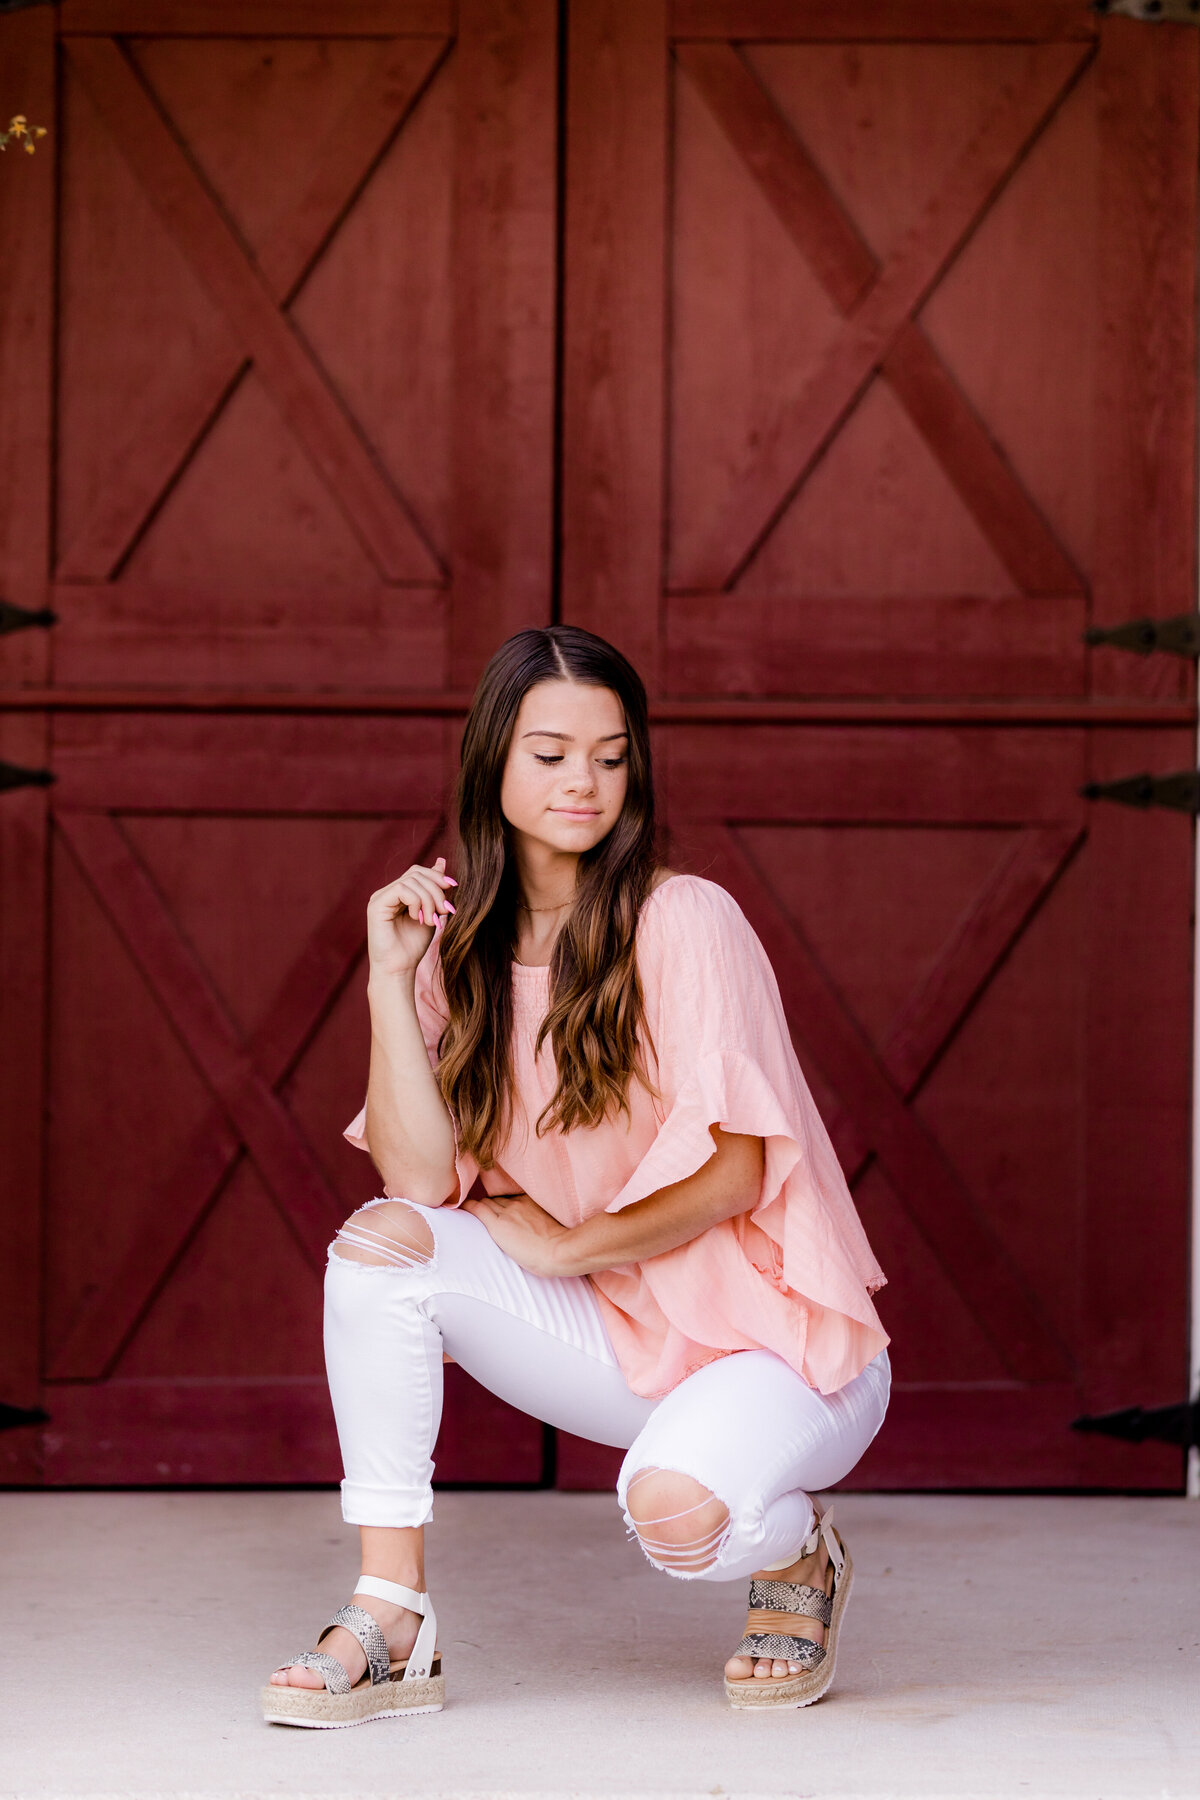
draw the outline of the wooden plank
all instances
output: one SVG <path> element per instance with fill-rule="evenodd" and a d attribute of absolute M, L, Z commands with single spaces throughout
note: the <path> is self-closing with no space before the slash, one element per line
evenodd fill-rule
<path fill-rule="evenodd" d="M 1083 581 L 1009 463 L 918 324 L 910 320 L 881 361 L 881 370 L 1023 594 L 1051 596 L 1083 593 Z M 843 316 L 850 316 L 864 301 L 881 269 L 809 154 L 757 78 L 731 44 L 681 44 L 676 54 L 729 140 Z"/>
<path fill-rule="evenodd" d="M 451 45 L 449 37 L 441 40 L 403 40 L 380 45 L 362 81 L 324 138 L 314 145 L 301 189 L 256 253 L 256 262 L 282 305 L 291 301 L 439 70 Z"/>
<path fill-rule="evenodd" d="M 1066 39 L 1094 39 L 1099 25 L 1088 0 L 950 0 L 856 0 L 852 8 L 842 0 L 672 0 L 670 28 L 673 38 L 732 40 L 953 42 L 957 41 L 1038 42 Z"/>
<path fill-rule="evenodd" d="M 48 1392 L 51 1425 L 45 1432 L 46 1481 L 49 1486 L 277 1485 L 336 1484 L 342 1472 L 327 1384 L 322 1377 L 122 1379 L 98 1385 L 62 1385 Z M 543 1461 L 542 1424 L 493 1397 L 456 1367 L 445 1370 L 445 1410 L 438 1442 L 435 1483 L 539 1486 Z M 314 1329 L 319 1330 L 319 1309 L 314 1306 Z"/>
<path fill-rule="evenodd" d="M 883 1431 L 840 1489 L 850 1491 L 1017 1487 L 1074 1487 L 1080 1482 L 1081 1437 L 1070 1430 L 1070 1420 L 1080 1414 L 1079 1390 L 1071 1383 L 1050 1383 L 1036 1387 L 949 1383 L 924 1387 L 895 1383 Z"/>
<path fill-rule="evenodd" d="M 1094 1414 L 1130 1404 L 1157 1405 L 1186 1396 L 1191 1109 L 1194 825 L 1184 818 L 1095 805 L 1090 823 L 1084 1029 L 1091 1124 L 1084 1149 L 1088 1204 L 1080 1272 L 1088 1353 L 1083 1410 Z M 1096 76 L 1100 91 L 1098 330 L 1107 350 L 1098 368 L 1096 492 L 1105 497 L 1098 513 L 1093 605 L 1098 623 L 1182 612 L 1195 605 L 1195 469 L 1197 129 L 1200 118 L 1200 35 L 1177 26 L 1148 33 L 1132 20 L 1110 20 L 1103 26 Z M 1179 697 L 1194 691 L 1193 669 L 1171 657 L 1138 658 L 1100 649 L 1092 654 L 1091 684 L 1097 696 Z M 1120 732 L 1091 733 L 1089 775 L 1104 782 L 1138 770 L 1192 766 L 1196 741 L 1183 733 L 1135 741 Z M 1102 1440 L 1089 1437 L 1083 1465 L 1087 1481 L 1103 1481 L 1113 1463 Z M 1135 1459 L 1140 1470 L 1172 1453 L 1146 1445 Z"/>
<path fill-rule="evenodd" d="M 935 963 L 896 1017 L 879 1052 L 881 1064 L 906 1101 L 912 1099 L 998 968 L 1045 899 L 1083 838 L 1081 825 L 1065 824 L 1031 829 L 1021 834 L 1008 857 L 999 865 L 944 946 Z M 848 1182 L 853 1186 L 874 1150 L 859 1119 L 848 1111 L 834 1110 L 824 1120 Z"/>
<path fill-rule="evenodd" d="M 1194 702 L 1059 700 L 918 699 L 897 701 L 846 700 L 659 699 L 650 710 L 654 724 L 788 723 L 818 725 L 839 723 L 887 727 L 929 724 L 1029 727 L 1100 725 L 1155 729 L 1197 724 Z M 95 687 L 0 690 L 0 713 L 127 714 L 188 714 L 382 718 L 466 716 L 474 697 L 468 691 L 373 689 L 352 693 L 160 686 L 127 688 Z"/>
<path fill-rule="evenodd" d="M 702 836 L 712 878 L 737 895 L 771 960 L 794 1032 L 805 1042 L 808 1054 L 868 1138 L 894 1192 L 952 1283 L 962 1296 L 1005 1367 L 1023 1382 L 1053 1381 L 1071 1373 L 1071 1359 L 1048 1316 L 922 1121 L 912 1112 L 830 983 L 796 927 L 784 916 L 777 899 L 728 830 L 710 829 Z"/>
<path fill-rule="evenodd" d="M 68 41 L 70 58 L 126 161 L 210 299 L 222 311 L 280 408 L 284 418 L 386 580 L 439 578 L 439 563 L 407 509 L 266 284 L 121 50 L 109 39 L 79 37 Z"/>
<path fill-rule="evenodd" d="M 1194 824 L 1183 815 L 1143 814 L 1118 806 L 1095 804 L 1090 813 L 1085 923 L 1083 1035 L 1090 1120 L 1082 1159 L 1088 1199 L 1079 1269 L 1087 1355 L 1084 1373 L 1085 1412 L 1100 1413 L 1133 1404 L 1152 1405 L 1182 1400 L 1188 1393 L 1187 1349 L 1191 1107 Z M 1194 739 L 1181 733 L 1132 742 L 1122 733 L 1091 733 L 1090 762 L 1095 779 L 1109 780 L 1136 768 L 1185 767 L 1194 752 Z M 1088 1469 L 1103 1461 L 1098 1440 L 1089 1440 Z"/>
<path fill-rule="evenodd" d="M 269 36 L 336 38 L 360 36 L 447 35 L 453 30 L 454 0 L 339 0 L 333 9 L 326 0 L 240 0 L 233 6 L 226 0 L 89 0 L 63 0 L 58 9 L 64 34 L 246 37 Z"/>
<path fill-rule="evenodd" d="M 675 58 L 703 98 L 716 122 L 840 312 L 847 316 L 864 300 L 878 277 L 880 265 L 829 185 L 827 179 L 748 64 L 730 43 L 683 43 L 676 48 Z"/>
<path fill-rule="evenodd" d="M 358 690 L 379 686 L 381 671 L 402 671 L 406 688 L 426 683 L 431 693 L 445 687 L 448 623 L 443 589 L 372 584 L 334 597 L 321 590 L 290 590 L 271 585 L 243 591 L 222 581 L 219 609 L 196 590 L 125 580 L 117 582 L 56 582 L 52 602 L 60 621 L 55 637 L 57 674 L 63 685 L 255 687 Z M 130 492 L 137 505 L 148 495 L 149 479 Z M 105 540 L 91 537 L 88 554 Z"/>
<path fill-rule="evenodd" d="M 906 1098 L 911 1097 L 1052 888 L 1083 840 L 1083 824 L 1075 822 L 1030 829 L 1023 833 L 961 922 L 927 976 L 891 1026 L 883 1054 L 884 1065 Z"/>
<path fill-rule="evenodd" d="M 1097 368 L 1096 484 L 1105 502 L 1097 508 L 1093 619 L 1104 626 L 1141 616 L 1172 616 L 1195 607 L 1196 283 L 1195 234 L 1197 195 L 1200 34 L 1181 26 L 1164 26 L 1148 38 L 1138 22 L 1116 19 L 1105 22 L 1096 74 L 1100 91 L 1098 192 L 1101 197 L 1097 283 L 1099 340 L 1108 347 Z M 1194 692 L 1195 666 L 1174 656 L 1136 657 L 1111 648 L 1090 653 L 1092 690 L 1099 695 L 1180 698 Z"/>
<path fill-rule="evenodd" d="M 1081 731 L 957 726 L 948 722 L 901 725 L 869 731 L 853 725 L 814 724 L 802 732 L 783 724 L 680 726 L 671 729 L 665 776 L 659 779 L 660 797 L 674 832 L 687 841 L 695 824 L 746 819 L 807 824 L 1001 825 L 1053 825 L 1078 817 L 1084 770 Z M 755 771 L 751 795 L 747 790 L 747 769 Z M 694 872 L 705 873 L 702 860 L 692 860 Z"/>
<path fill-rule="evenodd" d="M 261 1073 L 195 952 L 183 937 L 149 877 L 113 821 L 102 814 L 59 812 L 58 827 L 178 1038 L 248 1150 L 283 1219 L 318 1278 L 324 1273 L 327 1243 L 344 1216 L 344 1207 L 330 1187 L 296 1122 Z"/>
<path fill-rule="evenodd" d="M 0 65 L 4 70 L 6 99 L 49 133 L 32 157 L 9 148 L 0 176 L 0 239 L 5 263 L 0 288 L 0 382 L 4 419 L 0 440 L 0 597 L 36 610 L 46 606 L 49 567 L 55 262 L 53 235 L 56 143 L 54 15 L 45 8 L 0 19 Z M 39 1403 L 44 1097 L 44 982 L 46 966 L 46 794 L 27 788 L 0 794 L 0 1182 L 0 1400 L 26 1408 Z M 0 667 L 5 685 L 44 684 L 52 675 L 49 633 L 31 628 L 0 643 Z M 49 731 L 46 717 L 33 713 L 0 721 L 0 757 L 23 766 L 45 768 L 49 759 Z M 0 1480 L 17 1483 L 39 1479 L 39 1447 L 34 1433 L 9 1433 L 0 1462 Z"/>
<path fill-rule="evenodd" d="M 824 353 L 797 406 L 782 421 L 756 462 L 737 480 L 686 580 L 688 586 L 711 589 L 731 586 L 849 414 L 914 313 L 929 296 L 1034 139 L 1044 127 L 1082 67 L 1088 53 L 1075 45 L 1053 52 L 1031 52 L 1020 75 L 1005 88 L 957 160 L 940 192 L 929 201 L 880 271 L 875 284 Z"/>
<path fill-rule="evenodd" d="M 665 676 L 659 639 L 664 473 L 664 406 L 665 256 L 669 72 L 666 42 L 666 0 L 642 0 L 634 7 L 617 0 L 582 0 L 571 7 L 567 107 L 562 466 L 562 616 L 613 641 L 637 666 L 651 695 L 660 691 Z"/>
<path fill-rule="evenodd" d="M 1064 594 L 1082 597 L 1086 587 L 1082 576 L 999 446 L 916 322 L 908 322 L 880 363 L 883 373 L 1020 590 L 1026 595 L 1050 598 Z"/>
<path fill-rule="evenodd" d="M 1031 704 L 1040 695 L 1065 700 L 1083 695 L 1085 603 L 1081 597 L 985 599 L 966 595 L 882 597 L 757 594 L 741 589 L 736 593 L 669 594 L 663 611 L 671 690 L 680 697 L 727 694 L 764 700 L 773 695 L 833 704 L 833 695 L 871 697 L 878 706 L 903 696 L 907 706 L 941 695 L 1007 697 Z"/>
<path fill-rule="evenodd" d="M 216 1106 L 191 1136 L 170 1176 L 144 1198 L 127 1255 L 103 1284 L 97 1284 L 73 1319 L 67 1337 L 50 1351 L 49 1380 L 98 1379 L 110 1371 L 223 1185 L 243 1146 L 224 1109 Z M 365 902 L 395 853 L 402 852 L 407 861 L 429 862 L 432 840 L 443 833 L 442 819 L 389 822 L 381 828 L 349 879 L 343 893 L 301 951 L 261 1026 L 251 1035 L 248 1056 L 273 1091 L 289 1078 L 358 962 L 364 943 Z"/>
<path fill-rule="evenodd" d="M 185 810 L 280 815 L 327 812 L 372 817 L 401 816 L 444 811 L 460 731 L 448 718 L 409 716 L 400 718 L 227 715 L 162 716 L 135 714 L 65 715 L 58 724 L 56 805 L 122 811 Z"/>
<path fill-rule="evenodd" d="M 549 623 L 552 616 L 557 187 L 556 172 L 558 13 L 553 0 L 460 0 L 455 65 L 457 96 L 455 212 L 452 554 L 454 601 L 449 633 L 448 680 L 472 686 L 498 643 L 525 626 Z"/>
<path fill-rule="evenodd" d="M 316 144 L 299 190 L 255 255 L 258 269 L 281 309 L 289 304 L 440 65 L 447 46 L 445 41 L 420 40 L 379 45 L 367 74 L 328 133 Z M 103 488 L 94 507 L 60 554 L 57 573 L 60 584 L 103 580 L 115 572 L 157 505 L 196 451 L 232 393 L 245 360 L 228 356 L 223 332 L 210 338 L 198 335 L 186 367 L 174 373 L 167 409 L 157 394 L 154 431 L 146 437 L 144 453 L 125 456 Z M 136 632 L 136 650 L 145 648 L 145 629 Z"/>

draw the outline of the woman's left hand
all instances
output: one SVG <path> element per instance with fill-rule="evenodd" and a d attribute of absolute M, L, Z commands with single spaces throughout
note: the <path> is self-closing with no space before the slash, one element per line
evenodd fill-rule
<path fill-rule="evenodd" d="M 553 1218 L 525 1193 L 512 1196 L 490 1196 L 466 1201 L 463 1208 L 478 1217 L 499 1247 L 516 1262 L 533 1274 L 549 1278 L 564 1273 L 560 1258 L 571 1231 Z"/>

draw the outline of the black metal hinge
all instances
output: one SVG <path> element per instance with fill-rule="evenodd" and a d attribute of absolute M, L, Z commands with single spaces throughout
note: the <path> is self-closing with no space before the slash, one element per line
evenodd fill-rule
<path fill-rule="evenodd" d="M 0 791 L 27 786 L 47 786 L 54 782 L 57 778 L 53 771 L 46 769 L 34 769 L 0 761 Z"/>
<path fill-rule="evenodd" d="M 1200 612 L 1191 612 L 1163 619 L 1139 618 L 1110 627 L 1091 626 L 1082 635 L 1089 646 L 1107 646 L 1122 649 L 1145 656 L 1155 652 L 1162 652 L 1188 658 L 1200 658 Z"/>
<path fill-rule="evenodd" d="M 50 1416 L 41 1407 L 29 1408 L 18 1407 L 7 1403 L 0 1403 L 0 1431 L 8 1430 L 48 1423 Z"/>
<path fill-rule="evenodd" d="M 1165 775 L 1140 774 L 1106 783 L 1091 782 L 1077 790 L 1084 798 L 1109 800 L 1144 810 L 1157 806 L 1194 815 L 1200 812 L 1200 772 L 1192 769 Z"/>
<path fill-rule="evenodd" d="M 1186 1449 L 1200 1446 L 1200 1403 L 1185 1402 L 1153 1408 L 1131 1407 L 1096 1416 L 1083 1416 L 1072 1421 L 1071 1428 L 1080 1432 L 1100 1434 L 1129 1442 L 1158 1441 Z"/>
<path fill-rule="evenodd" d="M 31 628 L 49 628 L 57 624 L 57 616 L 50 608 L 34 609 L 25 608 L 0 598 L 0 636 Z"/>
<path fill-rule="evenodd" d="M 1200 24 L 1200 0 L 1093 0 L 1093 10 L 1102 15 L 1118 14 L 1145 21 Z"/>

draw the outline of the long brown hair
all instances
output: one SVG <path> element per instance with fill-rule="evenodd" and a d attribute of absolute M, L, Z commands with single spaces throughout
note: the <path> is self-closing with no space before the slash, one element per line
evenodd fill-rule
<path fill-rule="evenodd" d="M 513 1094 L 511 965 L 517 942 L 518 881 L 509 825 L 500 808 L 501 784 L 521 700 L 539 682 L 564 679 L 613 690 L 622 704 L 628 739 L 627 790 L 622 812 L 604 839 L 579 857 L 574 904 L 556 939 L 550 969 L 551 1000 L 534 1047 L 537 1053 L 549 1035 L 558 1074 L 557 1091 L 536 1122 L 536 1132 L 600 1124 L 611 1108 L 630 1114 L 626 1093 L 631 1076 L 657 1094 L 640 1061 L 638 1033 L 650 1044 L 634 950 L 637 921 L 656 868 L 654 801 L 646 692 L 637 671 L 613 645 L 580 627 L 559 625 L 518 631 L 498 648 L 481 676 L 464 729 L 455 798 L 458 826 L 456 910 L 441 933 L 439 959 L 449 1018 L 439 1040 L 437 1081 L 457 1124 L 459 1147 L 490 1170 L 511 1126 Z"/>

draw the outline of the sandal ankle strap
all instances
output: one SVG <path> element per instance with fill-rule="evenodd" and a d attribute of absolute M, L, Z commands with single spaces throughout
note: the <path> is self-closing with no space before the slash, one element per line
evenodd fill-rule
<path fill-rule="evenodd" d="M 437 1618 L 428 1593 L 419 1593 L 405 1586 L 372 1576 L 360 1576 L 354 1591 L 404 1607 L 421 1615 L 422 1623 L 408 1658 L 402 1681 L 424 1679 L 430 1675 L 436 1654 Z"/>
<path fill-rule="evenodd" d="M 820 1541 L 824 1540 L 836 1577 L 840 1580 L 844 1572 L 845 1557 L 839 1538 L 832 1528 L 834 1507 L 831 1503 L 822 1513 L 814 1504 L 814 1526 L 797 1555 L 808 1556 L 815 1552 Z"/>
<path fill-rule="evenodd" d="M 428 1606 L 428 1595 L 379 1577 L 363 1575 L 357 1579 L 354 1591 L 378 1598 L 403 1607 L 424 1616 Z"/>

